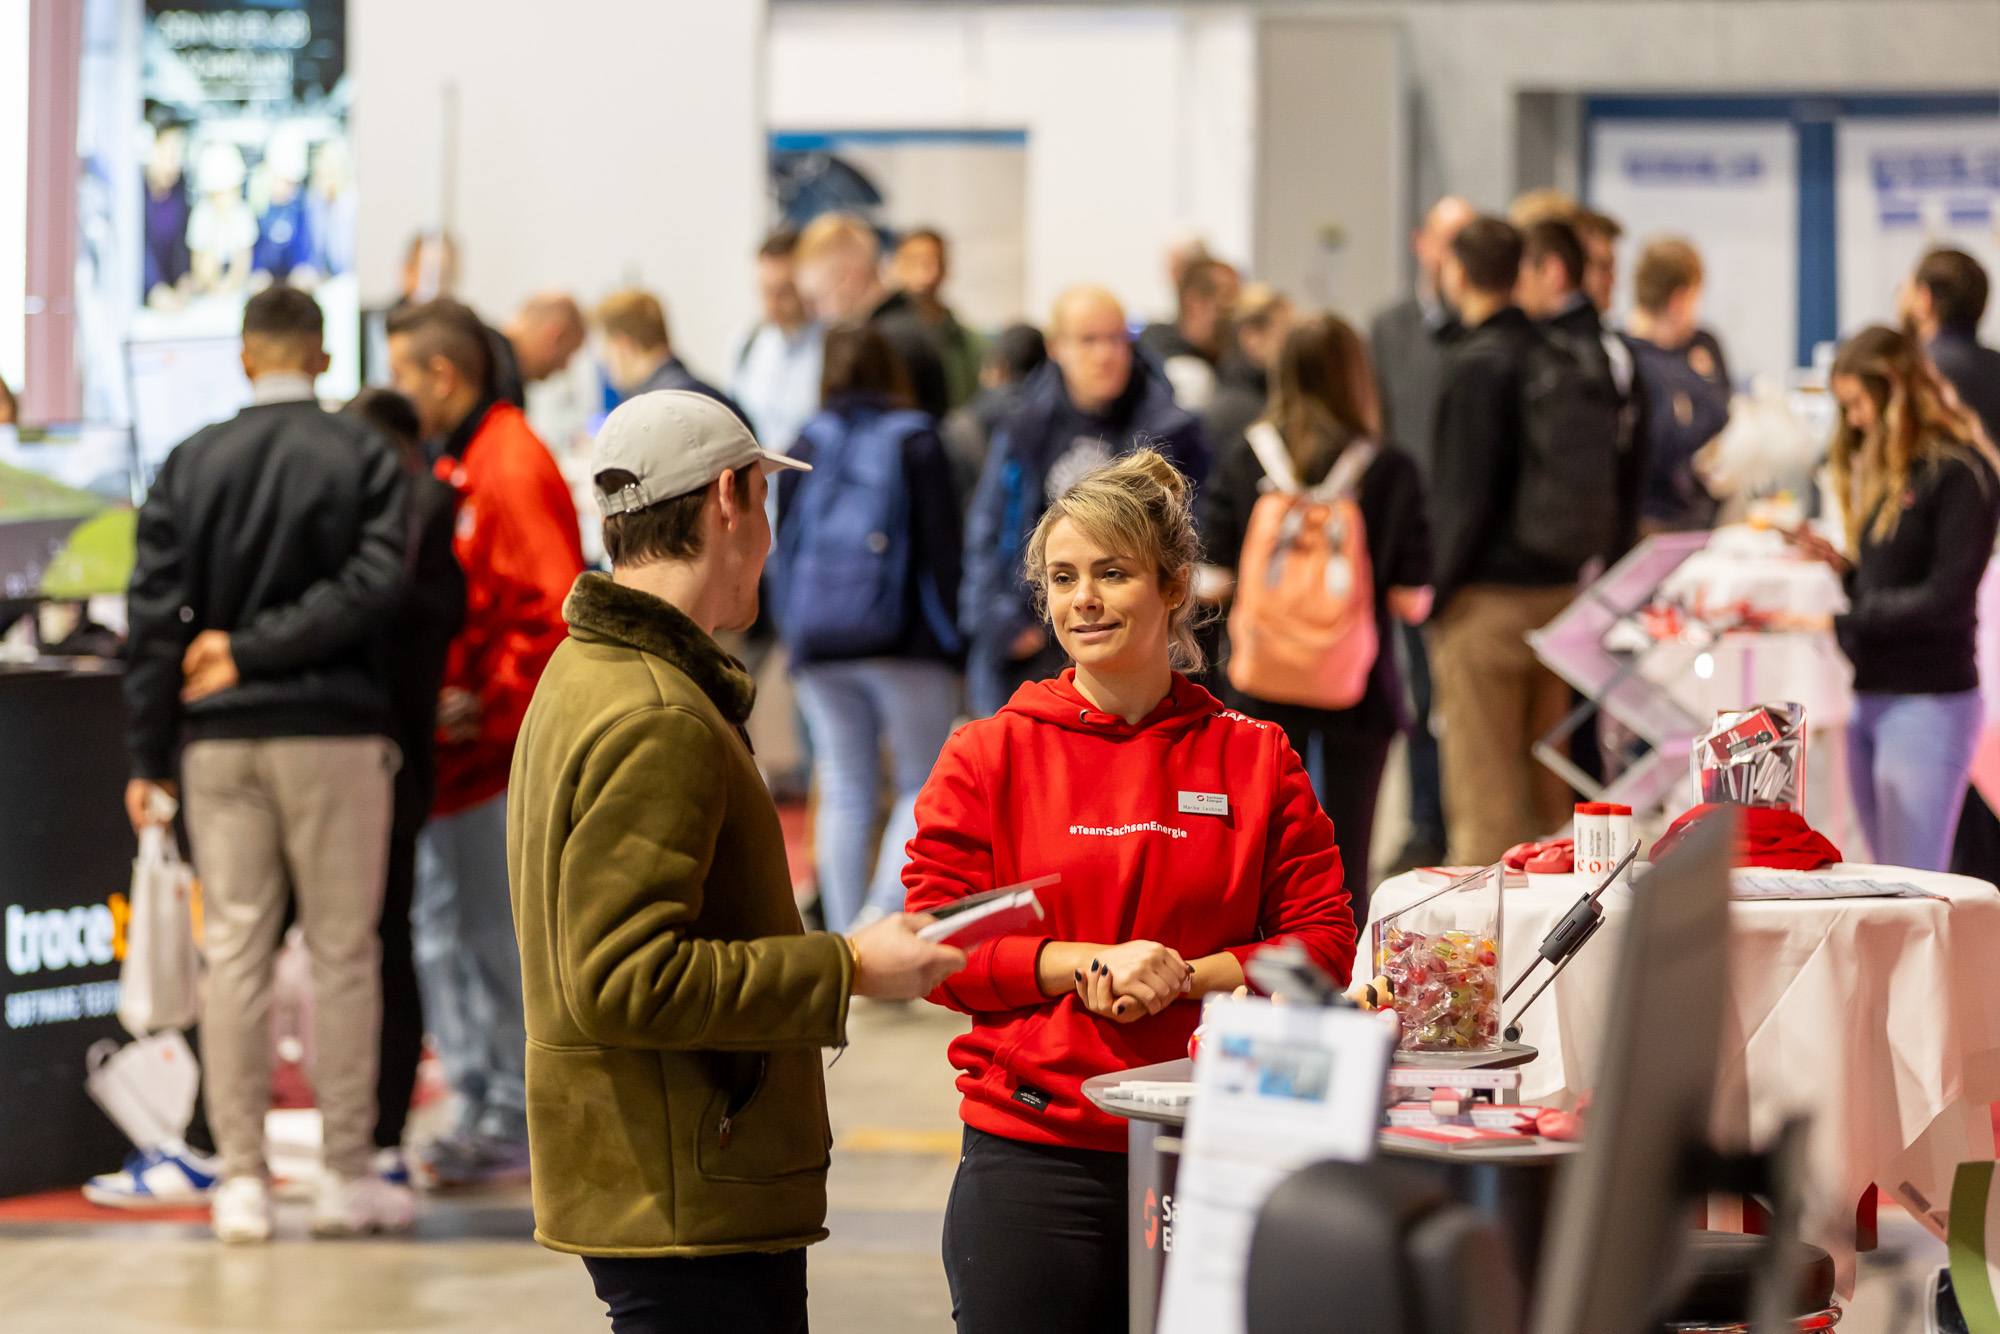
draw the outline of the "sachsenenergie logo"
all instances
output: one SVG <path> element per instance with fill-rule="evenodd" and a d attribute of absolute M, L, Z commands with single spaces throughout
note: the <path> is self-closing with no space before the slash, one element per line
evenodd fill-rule
<path fill-rule="evenodd" d="M 1164 833 L 1174 838 L 1183 839 L 1189 836 L 1186 830 L 1151 821 L 1145 821 L 1110 827 L 1098 827 L 1079 825 L 1069 826 L 1069 832 L 1073 835 L 1083 835 L 1119 837 L 1134 833 L 1149 832 Z"/>

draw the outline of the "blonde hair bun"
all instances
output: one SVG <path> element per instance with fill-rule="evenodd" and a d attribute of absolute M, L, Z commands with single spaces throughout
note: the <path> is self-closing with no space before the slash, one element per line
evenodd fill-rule
<path fill-rule="evenodd" d="M 1190 489 L 1186 477 L 1162 454 L 1152 448 L 1140 448 L 1098 471 L 1096 475 L 1108 481 L 1115 477 L 1122 482 L 1126 476 L 1151 482 L 1165 492 L 1173 503 L 1184 503 L 1189 499 Z"/>

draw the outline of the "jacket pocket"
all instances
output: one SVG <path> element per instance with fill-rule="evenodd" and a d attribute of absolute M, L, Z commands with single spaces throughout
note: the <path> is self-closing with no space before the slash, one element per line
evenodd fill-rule
<path fill-rule="evenodd" d="M 759 1182 L 825 1171 L 830 1161 L 823 1081 L 816 1049 L 770 1053 L 713 1053 L 716 1069 L 715 1085 L 696 1131 L 696 1163 L 702 1176 L 716 1181 Z"/>
<path fill-rule="evenodd" d="M 628 1049 L 554 1046 L 529 1040 L 526 1061 L 533 1193 L 538 1227 L 544 1236 L 566 1246 L 609 1249 L 665 1247 L 679 1242 L 673 1208 L 677 1167 L 670 1137 L 672 1122 L 657 1053 Z"/>

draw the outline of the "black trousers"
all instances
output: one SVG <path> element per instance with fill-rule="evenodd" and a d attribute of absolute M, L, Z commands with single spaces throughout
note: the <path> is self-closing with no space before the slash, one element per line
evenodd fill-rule
<path fill-rule="evenodd" d="M 958 1334 L 1121 1334 L 1128 1326 L 1127 1161 L 1126 1154 L 1025 1143 L 968 1127 L 944 1222 L 943 1255 Z"/>
<path fill-rule="evenodd" d="M 805 1248 L 776 1253 L 738 1253 L 692 1258 L 655 1257 L 633 1258 L 582 1257 L 600 1299 L 606 1303 L 614 1334 L 808 1334 Z"/>
<path fill-rule="evenodd" d="M 418 1072 L 425 1030 L 420 990 L 414 963 L 411 916 L 418 835 L 428 818 L 434 783 L 398 773 L 387 862 L 383 908 L 378 930 L 380 940 L 381 1018 L 378 1059 L 377 1118 L 374 1141 L 377 1148 L 398 1147 L 402 1142 Z"/>
<path fill-rule="evenodd" d="M 1405 667 L 1412 715 L 1411 727 L 1407 737 L 1410 790 L 1411 840 L 1443 849 L 1447 841 L 1438 743 L 1430 730 L 1433 695 L 1430 666 L 1422 628 L 1397 622 L 1397 635 L 1405 652 L 1400 662 Z"/>

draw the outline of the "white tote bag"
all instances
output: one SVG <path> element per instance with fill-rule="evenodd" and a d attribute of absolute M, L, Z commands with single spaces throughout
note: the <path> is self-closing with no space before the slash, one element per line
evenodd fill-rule
<path fill-rule="evenodd" d="M 108 1038 L 93 1044 L 86 1054 L 88 1093 L 139 1149 L 157 1149 L 181 1142 L 191 1121 L 199 1086 L 199 1064 L 180 1031 L 171 1029 L 121 1046 Z"/>
<path fill-rule="evenodd" d="M 170 799 L 160 797 L 165 817 L 141 830 L 132 878 L 118 1017 L 126 1029 L 138 1038 L 163 1029 L 184 1029 L 197 1021 L 200 1007 L 200 956 L 194 935 L 192 913 L 193 874 L 179 854 L 167 822 L 171 819 Z"/>

